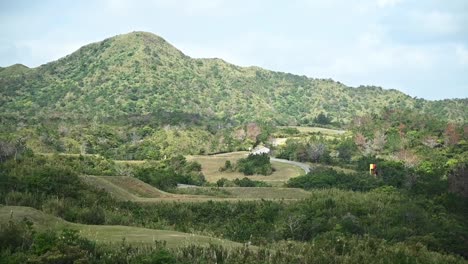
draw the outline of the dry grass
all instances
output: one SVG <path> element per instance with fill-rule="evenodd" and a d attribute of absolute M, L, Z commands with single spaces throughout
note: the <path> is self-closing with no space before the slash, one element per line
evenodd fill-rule
<path fill-rule="evenodd" d="M 172 194 L 165 192 L 154 187 L 144 182 L 133 177 L 121 176 L 104 176 L 99 178 L 104 179 L 136 196 L 146 198 L 152 198 L 171 197 Z"/>
<path fill-rule="evenodd" d="M 248 156 L 248 152 L 243 151 L 241 152 L 236 152 L 207 156 L 203 156 L 199 155 L 195 156 L 187 156 L 188 160 L 199 162 L 202 166 L 202 171 L 205 177 L 208 182 L 215 182 L 222 178 L 233 180 L 237 178 L 240 179 L 246 177 L 243 173 L 237 172 L 220 172 L 219 168 L 223 167 L 226 161 L 229 160 L 234 164 L 238 159 Z M 254 180 L 267 182 L 273 186 L 282 186 L 284 182 L 288 181 L 291 178 L 299 176 L 304 173 L 302 169 L 296 166 L 273 161 L 272 164 L 276 171 L 271 175 L 266 176 L 262 175 L 256 175 L 248 176 L 249 179 Z"/>
<path fill-rule="evenodd" d="M 80 177 L 85 183 L 98 189 L 102 189 L 106 191 L 112 195 L 115 199 L 127 201 L 137 200 L 139 197 L 131 193 L 127 190 L 123 188 L 118 186 L 107 180 L 105 176 L 91 176 L 88 175 L 84 176 L 80 176 Z"/>

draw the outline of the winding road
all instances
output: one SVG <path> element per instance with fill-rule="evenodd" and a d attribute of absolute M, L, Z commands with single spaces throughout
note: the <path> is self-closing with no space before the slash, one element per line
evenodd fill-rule
<path fill-rule="evenodd" d="M 311 170 L 310 166 L 304 163 L 293 161 L 288 160 L 284 159 L 280 159 L 271 157 L 270 160 L 273 161 L 284 163 L 285 163 L 300 167 L 302 169 L 306 172 L 304 173 L 309 173 Z"/>

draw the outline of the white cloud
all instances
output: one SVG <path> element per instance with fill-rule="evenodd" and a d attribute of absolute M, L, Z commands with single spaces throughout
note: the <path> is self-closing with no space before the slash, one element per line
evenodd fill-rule
<path fill-rule="evenodd" d="M 466 48 L 462 45 L 457 45 L 456 50 L 455 48 L 456 55 L 460 64 L 463 65 L 468 65 L 468 49 Z"/>
<path fill-rule="evenodd" d="M 321 52 L 328 55 L 326 58 L 304 67 L 305 73 L 310 76 L 324 78 L 332 78 L 350 85 L 357 86 L 363 84 L 372 84 L 384 86 L 389 83 L 393 85 L 387 88 L 405 87 L 405 84 L 400 82 L 405 79 L 408 74 L 412 73 L 416 76 L 421 76 L 429 73 L 434 70 L 444 57 L 443 55 L 450 51 L 449 46 L 443 48 L 430 46 L 401 44 L 394 41 L 386 34 L 384 30 L 379 30 L 377 26 L 374 31 L 365 32 L 348 43 L 345 49 L 341 48 L 340 52 L 336 52 L 336 47 L 330 46 L 329 50 L 321 50 Z"/>
<path fill-rule="evenodd" d="M 17 42 L 15 45 L 15 49 L 29 52 L 29 56 L 28 60 L 32 62 L 27 64 L 27 66 L 34 67 L 38 66 L 41 64 L 62 58 L 63 57 L 70 54 L 78 49 L 84 45 L 89 44 L 86 42 L 71 42 L 42 40 L 30 40 Z"/>
<path fill-rule="evenodd" d="M 360 37 L 359 35 L 357 42 L 359 47 L 366 49 L 378 46 L 382 44 L 382 40 L 380 34 L 376 33 L 365 32 Z"/>
<path fill-rule="evenodd" d="M 176 1 L 170 0 L 158 0 L 154 1 L 150 0 L 143 0 L 136 2 L 132 0 L 105 0 L 104 3 L 105 9 L 112 14 L 122 16 L 127 16 L 131 17 L 134 13 L 141 16 L 151 16 L 154 11 L 155 14 L 162 13 L 173 13 L 178 15 L 191 16 L 225 16 L 230 14 L 230 8 L 228 7 L 229 1 L 223 0 L 180 0 Z"/>
<path fill-rule="evenodd" d="M 400 3 L 401 2 L 403 1 L 401 0 L 377 0 L 377 6 L 381 8 L 392 7 Z"/>
<path fill-rule="evenodd" d="M 366 64 L 366 70 L 371 71 L 380 69 L 385 70 L 395 68 L 403 68 L 417 70 L 427 69 L 433 66 L 435 62 L 434 53 L 432 47 L 419 45 L 410 45 L 398 43 L 395 42 L 387 36 L 381 33 L 365 33 L 356 39 L 357 44 L 355 50 L 350 52 L 353 54 L 354 60 L 360 63 Z"/>
<path fill-rule="evenodd" d="M 446 13 L 439 11 L 423 12 L 417 11 L 419 12 L 411 12 L 410 17 L 414 22 L 416 26 L 425 31 L 435 34 L 453 34 L 459 32 L 460 26 L 455 15 L 454 14 Z"/>
<path fill-rule="evenodd" d="M 105 6 L 112 11 L 117 13 L 124 12 L 129 9 L 130 9 L 132 5 L 132 1 L 126 0 L 106 0 L 105 2 Z"/>
<path fill-rule="evenodd" d="M 274 70 L 290 71 L 287 66 L 298 60 L 295 54 L 302 53 L 305 44 L 296 42 L 291 39 L 284 36 L 252 31 L 230 36 L 221 40 L 207 43 L 183 42 L 177 42 L 173 44 L 187 55 L 197 58 L 220 58 L 228 62 L 241 66 L 256 66 L 265 67 Z M 276 54 L 273 56 L 270 54 Z"/>
<path fill-rule="evenodd" d="M 153 1 L 155 7 L 180 12 L 184 15 L 191 16 L 226 16 L 230 15 L 232 10 L 228 7 L 229 1 L 223 0 L 180 0 L 178 1 L 168 0 Z"/>

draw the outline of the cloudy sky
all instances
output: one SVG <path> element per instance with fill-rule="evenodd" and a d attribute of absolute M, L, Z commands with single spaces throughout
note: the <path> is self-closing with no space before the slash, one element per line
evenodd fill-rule
<path fill-rule="evenodd" d="M 318 78 L 331 78 L 351 86 L 374 85 L 400 90 L 412 96 L 429 99 L 460 98 L 468 97 L 468 0 L 353 0 L 292 0 L 288 1 L 264 0 L 162 0 L 148 1 L 126 0 L 40 1 L 18 0 L 13 1 L 0 0 L 0 66 L 22 63 L 30 67 L 35 67 L 67 55 L 83 45 L 116 35 L 133 31 L 148 31 L 161 36 L 191 57 L 217 57 L 241 66 L 256 66 Z"/>

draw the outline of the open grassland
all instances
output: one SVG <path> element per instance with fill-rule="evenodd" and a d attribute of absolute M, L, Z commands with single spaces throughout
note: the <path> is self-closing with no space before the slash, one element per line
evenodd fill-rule
<path fill-rule="evenodd" d="M 8 223 L 8 221 L 19 222 L 25 218 L 33 222 L 35 228 L 39 230 L 57 230 L 67 228 L 78 230 L 81 236 L 100 243 L 120 243 L 124 240 L 129 243 L 135 245 L 150 245 L 157 241 L 166 241 L 168 247 L 174 248 L 191 244 L 205 246 L 212 244 L 222 245 L 226 247 L 241 247 L 243 244 L 221 239 L 206 236 L 167 230 L 159 230 L 135 227 L 125 226 L 95 225 L 88 225 L 71 223 L 59 218 L 47 214 L 43 212 L 30 207 L 12 206 L 0 206 L 0 224 Z"/>
<path fill-rule="evenodd" d="M 213 187 L 200 187 L 186 188 L 183 194 L 177 194 L 164 192 L 133 177 L 121 176 L 80 176 L 85 182 L 99 189 L 104 189 L 117 199 L 126 201 L 145 202 L 194 202 L 217 201 L 226 201 L 230 202 L 245 201 L 252 201 L 264 199 L 267 200 L 296 200 L 308 197 L 310 193 L 301 189 L 291 188 L 263 187 L 225 187 L 221 188 Z"/>
<path fill-rule="evenodd" d="M 220 172 L 219 169 L 224 166 L 225 162 L 229 159 L 234 164 L 238 160 L 247 156 L 249 152 L 241 151 L 239 152 L 235 152 L 206 156 L 199 155 L 193 156 L 187 156 L 188 160 L 199 162 L 202 166 L 202 171 L 205 177 L 208 182 L 215 182 L 222 178 L 225 178 L 229 180 L 241 179 L 247 176 L 240 172 Z M 271 161 L 275 172 L 272 174 L 267 176 L 261 175 L 256 175 L 248 176 L 249 179 L 254 180 L 267 182 L 273 186 L 281 186 L 291 178 L 304 174 L 304 171 L 300 168 L 296 166 L 275 161 Z"/>

